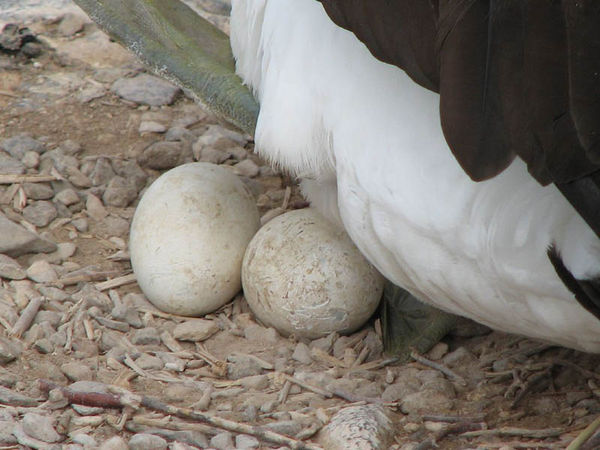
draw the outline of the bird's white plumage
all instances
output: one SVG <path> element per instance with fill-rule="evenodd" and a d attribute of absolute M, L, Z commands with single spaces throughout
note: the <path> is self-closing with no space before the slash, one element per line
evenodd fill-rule
<path fill-rule="evenodd" d="M 332 24 L 319 2 L 312 0 L 234 0 L 232 12 L 232 45 L 239 75 L 253 88 L 262 106 L 255 136 L 260 154 L 305 179 L 303 189 L 313 204 L 333 219 L 340 220 L 363 253 L 387 278 L 442 309 L 464 315 L 496 328 L 543 339 L 588 351 L 600 352 L 600 321 L 582 308 L 561 282 L 546 255 L 547 248 L 555 243 L 566 265 L 577 278 L 589 278 L 600 275 L 600 241 L 554 186 L 542 187 L 528 175 L 525 164 L 517 160 L 506 171 L 489 181 L 474 183 L 464 173 L 452 155 L 441 133 L 438 96 L 413 83 L 402 70 L 376 60 L 354 35 Z"/>

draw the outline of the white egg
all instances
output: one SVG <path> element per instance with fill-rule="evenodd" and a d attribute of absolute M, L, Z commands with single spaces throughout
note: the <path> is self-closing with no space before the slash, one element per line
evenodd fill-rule
<path fill-rule="evenodd" d="M 147 190 L 139 203 L 132 222 L 130 238 L 130 254 L 132 266 L 140 287 L 149 300 L 161 310 L 180 315 L 197 316 L 212 312 L 230 300 L 241 289 L 241 265 L 246 247 L 260 225 L 258 211 L 253 196 L 241 181 L 227 169 L 209 163 L 192 163 L 177 167 L 163 174 Z"/>
<path fill-rule="evenodd" d="M 350 333 L 364 324 L 376 309 L 382 293 L 384 280 L 377 270 L 365 259 L 344 231 L 329 222 L 313 209 L 308 208 L 287 213 L 274 218 L 259 230 L 247 248 L 242 267 L 242 279 L 244 294 L 252 310 L 259 320 L 283 334 L 314 339 L 335 331 L 344 334 Z"/>

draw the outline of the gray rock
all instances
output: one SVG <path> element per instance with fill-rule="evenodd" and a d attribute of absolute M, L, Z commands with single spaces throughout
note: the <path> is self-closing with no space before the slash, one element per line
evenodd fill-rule
<path fill-rule="evenodd" d="M 81 15 L 70 13 L 65 14 L 60 22 L 57 30 L 60 35 L 67 37 L 71 36 L 81 31 L 85 25 L 86 21 Z"/>
<path fill-rule="evenodd" d="M 99 450 L 128 450 L 128 446 L 126 441 L 122 437 L 118 436 L 113 436 L 105 441 L 100 445 Z"/>
<path fill-rule="evenodd" d="M 430 390 L 428 389 L 409 394 L 402 399 L 400 407 L 401 411 L 405 414 L 414 414 L 433 413 L 437 414 L 445 412 L 451 411 L 454 406 L 454 399 L 450 398 L 442 393 L 435 390 Z"/>
<path fill-rule="evenodd" d="M 247 435 L 242 434 L 236 436 L 235 442 L 236 446 L 236 449 L 247 449 L 258 448 L 260 445 L 259 441 L 255 437 Z"/>
<path fill-rule="evenodd" d="M 198 393 L 198 388 L 191 386 L 186 386 L 182 384 L 175 383 L 167 385 L 163 392 L 164 398 L 169 402 L 179 403 L 187 401 L 192 398 Z"/>
<path fill-rule="evenodd" d="M 145 187 L 148 177 L 145 171 L 138 165 L 136 161 L 130 160 L 115 160 L 112 165 L 115 172 L 120 176 L 124 178 L 133 183 L 136 188 L 138 192 Z"/>
<path fill-rule="evenodd" d="M 104 227 L 105 231 L 108 236 L 125 236 L 129 231 L 130 223 L 126 220 L 118 216 L 111 214 L 104 218 L 102 222 L 102 226 Z"/>
<path fill-rule="evenodd" d="M 138 161 L 141 166 L 157 170 L 161 170 L 170 169 L 180 164 L 185 161 L 184 148 L 182 143 L 178 141 L 174 142 L 157 142 L 151 145 L 143 151 L 142 155 L 139 156 Z"/>
<path fill-rule="evenodd" d="M 50 417 L 34 413 L 26 413 L 23 417 L 22 424 L 24 432 L 31 437 L 48 443 L 59 442 L 63 437 L 55 431 L 53 421 Z"/>
<path fill-rule="evenodd" d="M 137 198 L 137 190 L 134 184 L 125 178 L 119 176 L 115 176 L 110 180 L 102 198 L 105 204 L 111 206 L 124 207 L 128 206 L 131 202 Z"/>
<path fill-rule="evenodd" d="M 145 370 L 160 370 L 164 368 L 164 364 L 162 360 L 155 356 L 150 355 L 144 352 L 141 356 L 136 359 L 136 364 L 141 368 Z"/>
<path fill-rule="evenodd" d="M 39 260 L 32 263 L 29 267 L 26 272 L 28 278 L 34 281 L 39 283 L 55 281 L 58 279 L 58 276 L 51 264 L 44 260 Z"/>
<path fill-rule="evenodd" d="M 173 336 L 179 340 L 196 342 L 205 340 L 214 334 L 219 330 L 219 326 L 213 320 L 197 319 L 182 322 L 176 326 L 173 331 Z"/>
<path fill-rule="evenodd" d="M 13 279 L 20 280 L 26 277 L 26 272 L 17 261 L 10 257 L 6 255 L 0 254 L 0 278 Z"/>
<path fill-rule="evenodd" d="M 231 154 L 225 151 L 216 149 L 209 147 L 205 147 L 198 151 L 194 151 L 194 156 L 196 160 L 203 162 L 207 162 L 215 164 L 221 164 L 230 158 L 231 158 Z"/>
<path fill-rule="evenodd" d="M 54 345 L 49 339 L 45 338 L 41 338 L 41 339 L 36 340 L 33 345 L 33 348 L 37 351 L 42 354 L 50 354 L 54 351 L 55 347 Z"/>
<path fill-rule="evenodd" d="M 105 158 L 98 158 L 95 163 L 91 172 L 87 174 L 82 165 L 82 172 L 89 177 L 93 185 L 96 186 L 102 185 L 107 183 L 116 175 L 113 169 L 109 159 Z"/>
<path fill-rule="evenodd" d="M 249 376 L 260 375 L 262 372 L 262 368 L 260 364 L 257 360 L 246 355 L 232 355 L 227 359 L 231 362 L 228 365 L 228 377 L 235 380 Z"/>
<path fill-rule="evenodd" d="M 176 126 L 169 128 L 164 137 L 165 141 L 184 141 L 192 143 L 196 140 L 196 135 L 186 128 L 179 126 Z"/>
<path fill-rule="evenodd" d="M 312 359 L 309 348 L 306 344 L 302 342 L 298 342 L 292 355 L 292 359 L 293 359 L 303 364 L 312 364 Z"/>
<path fill-rule="evenodd" d="M 11 420 L 0 420 L 0 444 L 5 445 L 13 445 L 18 442 L 13 434 L 13 430 L 15 425 L 15 422 Z"/>
<path fill-rule="evenodd" d="M 167 447 L 167 441 L 159 436 L 151 434 L 145 433 L 136 433 L 129 441 L 129 450 L 165 450 Z"/>
<path fill-rule="evenodd" d="M 88 215 L 96 221 L 100 221 L 107 217 L 108 213 L 104 206 L 99 198 L 92 194 L 88 194 L 86 202 L 86 208 Z"/>
<path fill-rule="evenodd" d="M 89 228 L 89 224 L 87 219 L 85 218 L 79 218 L 71 220 L 71 224 L 76 228 L 77 231 L 82 232 L 87 232 Z"/>
<path fill-rule="evenodd" d="M 38 154 L 44 152 L 44 144 L 32 138 L 26 134 L 21 134 L 5 139 L 0 143 L 0 147 L 7 152 L 13 157 L 20 160 L 24 157 L 27 152 L 32 151 L 38 153 Z"/>
<path fill-rule="evenodd" d="M 56 208 L 51 202 L 43 200 L 35 201 L 23 209 L 23 217 L 29 222 L 39 227 L 45 227 L 59 215 Z"/>
<path fill-rule="evenodd" d="M 55 197 L 56 200 L 67 206 L 77 203 L 81 200 L 80 199 L 77 193 L 74 189 L 68 188 L 57 193 Z"/>
<path fill-rule="evenodd" d="M 0 213 L 0 252 L 13 257 L 23 255 L 27 253 L 52 252 L 56 250 L 56 244 L 45 239 L 17 224 L 8 219 L 4 214 Z"/>
<path fill-rule="evenodd" d="M 54 191 L 50 185 L 46 183 L 23 183 L 23 189 L 27 197 L 34 200 L 47 200 L 51 199 L 54 195 Z"/>
<path fill-rule="evenodd" d="M 136 345 L 159 345 L 161 342 L 160 335 L 157 329 L 153 327 L 147 327 L 142 329 L 136 330 L 131 339 L 132 343 Z"/>
<path fill-rule="evenodd" d="M 40 156 L 38 153 L 31 151 L 27 151 L 21 160 L 22 164 L 28 169 L 34 169 L 38 167 L 39 167 L 40 161 Z"/>
<path fill-rule="evenodd" d="M 266 389 L 269 385 L 269 379 L 267 375 L 257 375 L 253 376 L 249 376 L 244 378 L 239 379 L 241 386 L 247 389 L 252 389 L 260 391 Z"/>
<path fill-rule="evenodd" d="M 80 144 L 72 140 L 68 139 L 67 139 L 60 144 L 60 148 L 63 152 L 64 154 L 71 155 L 75 155 L 81 152 L 82 148 Z"/>
<path fill-rule="evenodd" d="M 86 365 L 76 362 L 64 363 L 66 364 L 61 365 L 61 370 L 68 379 L 72 381 L 91 381 L 93 377 L 93 373 L 91 369 Z"/>
<path fill-rule="evenodd" d="M 3 152 L 0 152 L 0 174 L 21 174 L 25 173 L 25 166 L 18 160 Z"/>
<path fill-rule="evenodd" d="M 74 156 L 65 154 L 61 148 L 57 148 L 53 150 L 45 153 L 44 153 L 42 157 L 42 166 L 47 168 L 47 161 L 51 161 L 52 165 L 63 175 L 67 175 L 68 168 L 78 168 L 79 164 L 79 160 Z"/>
<path fill-rule="evenodd" d="M 93 437 L 88 434 L 79 432 L 75 432 L 75 433 L 71 435 L 71 438 L 74 443 L 79 444 L 84 448 L 97 448 L 97 442 Z"/>
<path fill-rule="evenodd" d="M 310 342 L 310 349 L 317 348 L 327 353 L 329 353 L 332 348 L 339 337 L 339 334 L 334 332 L 328 335 L 318 339 L 316 339 Z"/>
<path fill-rule="evenodd" d="M 140 317 L 138 312 L 133 308 L 121 304 L 114 307 L 111 313 L 112 317 L 117 320 L 123 321 L 127 323 L 131 326 L 135 328 L 139 328 L 143 327 L 143 323 Z"/>
<path fill-rule="evenodd" d="M 121 97 L 129 101 L 152 106 L 169 105 L 174 101 L 180 89 L 172 84 L 160 78 L 145 74 L 141 74 L 131 78 L 123 78 L 119 79 L 113 83 L 111 90 Z"/>
<path fill-rule="evenodd" d="M 255 323 L 251 323 L 244 327 L 244 336 L 247 340 L 262 343 L 269 343 L 276 344 L 280 339 L 280 337 L 275 329 L 271 328 L 264 327 Z"/>
<path fill-rule="evenodd" d="M 82 189 L 91 187 L 93 184 L 90 178 L 87 176 L 76 167 L 68 167 L 65 171 L 65 175 L 66 175 L 70 183 L 76 187 Z"/>
<path fill-rule="evenodd" d="M 234 171 L 237 175 L 246 176 L 250 178 L 256 177 L 259 173 L 259 166 L 255 162 L 250 159 L 246 159 L 234 165 Z"/>
<path fill-rule="evenodd" d="M 153 121 L 142 121 L 139 126 L 138 130 L 140 134 L 147 133 L 163 133 L 168 129 L 165 125 L 161 123 Z"/>
<path fill-rule="evenodd" d="M 293 437 L 301 431 L 303 430 L 304 424 L 298 421 L 294 420 L 283 420 L 279 421 L 266 424 L 265 427 L 271 430 L 271 431 Z"/>
<path fill-rule="evenodd" d="M 220 450 L 231 450 L 235 447 L 232 434 L 229 432 L 221 432 L 212 437 L 209 443 L 210 447 Z"/>

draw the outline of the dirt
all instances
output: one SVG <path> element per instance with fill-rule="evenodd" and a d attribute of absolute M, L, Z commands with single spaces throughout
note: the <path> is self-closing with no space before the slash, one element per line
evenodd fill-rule
<path fill-rule="evenodd" d="M 464 378 L 465 383 L 415 361 L 403 365 L 391 364 L 375 369 L 364 366 L 348 371 L 362 350 L 367 347 L 365 363 L 386 361 L 379 348 L 366 340 L 377 341 L 379 328 L 376 317 L 354 336 L 359 338 L 348 350 L 348 361 L 326 348 L 329 360 L 315 350 L 325 344 L 306 342 L 312 355 L 312 363 L 301 362 L 291 357 L 299 344 L 294 338 L 284 338 L 257 324 L 241 294 L 234 301 L 206 318 L 218 322 L 220 331 L 202 343 L 181 342 L 186 370 L 148 369 L 139 374 L 119 358 L 114 359 L 102 341 L 103 334 L 118 333 L 132 341 L 136 328 L 124 333 L 108 330 L 77 307 L 77 301 L 65 300 L 61 314 L 83 314 L 75 324 L 73 347 L 57 346 L 51 353 L 43 354 L 24 338 L 25 347 L 18 358 L 0 367 L 0 384 L 36 399 L 45 397 L 38 387 L 38 379 L 51 378 L 60 385 L 69 385 L 62 365 L 74 361 L 91 368 L 91 379 L 107 384 L 116 384 L 141 395 L 158 397 L 168 403 L 189 407 L 203 398 L 200 382 L 211 384 L 216 393 L 207 410 L 212 415 L 259 426 L 284 420 L 316 422 L 316 411 L 324 411 L 327 418 L 353 401 L 381 403 L 394 422 L 394 448 L 413 449 L 433 448 L 436 437 L 439 449 L 485 448 L 563 448 L 600 413 L 598 357 L 551 346 L 496 332 L 452 334 L 427 357 Z M 34 58 L 0 53 L 0 140 L 23 133 L 43 142 L 48 152 L 68 139 L 80 144 L 82 150 L 77 156 L 82 163 L 100 158 L 134 160 L 151 144 L 162 140 L 160 133 L 141 133 L 137 130 L 145 112 L 162 113 L 168 123 L 197 113 L 201 120 L 187 127 L 198 136 L 219 120 L 181 93 L 172 106 L 150 107 L 124 101 L 109 90 L 110 82 L 97 80 L 130 76 L 145 70 L 130 55 L 109 41 L 89 38 L 99 31 L 91 22 L 72 36 L 59 35 L 60 16 L 57 20 L 33 19 L 27 24 L 45 46 L 40 56 Z M 38 228 L 56 242 L 73 242 L 78 250 L 65 261 L 111 273 L 108 279 L 131 273 L 129 259 L 107 259 L 121 250 L 117 236 L 127 242 L 127 232 L 120 236 L 106 222 L 90 219 L 89 231 L 78 232 L 68 221 L 60 226 Z M 269 363 L 270 367 L 257 370 L 268 377 L 266 386 L 235 391 L 240 383 L 197 356 L 210 355 L 230 369 L 235 366 L 232 355 L 249 353 Z M 108 408 L 99 413 L 100 423 L 65 427 L 65 445 L 79 432 L 90 436 L 99 444 L 115 434 L 127 440 L 142 426 L 131 419 L 122 431 L 116 424 L 122 412 Z M 328 377 L 358 388 L 347 392 L 346 400 L 337 395 L 328 398 L 295 385 L 284 401 L 276 402 L 285 384 L 279 373 L 293 374 L 296 378 L 308 372 L 313 384 L 322 382 L 324 389 Z M 292 189 L 292 203 L 302 200 L 293 181 L 276 173 L 253 178 L 261 197 L 260 214 L 281 206 L 280 193 L 289 185 Z M 415 392 L 432 392 L 431 396 L 423 396 L 421 408 L 403 406 L 404 396 L 385 403 L 381 399 L 398 380 L 413 379 L 423 384 Z M 149 305 L 139 311 L 144 327 L 172 333 L 177 324 L 187 319 L 155 312 Z M 135 353 L 153 355 L 170 351 L 162 343 L 134 344 Z M 137 200 L 126 207 L 105 206 L 111 215 L 131 221 Z M 105 88 L 102 95 L 85 103 L 77 96 L 85 87 L 97 85 Z M 119 298 L 142 293 L 135 283 L 113 288 Z M 61 287 L 70 297 L 98 279 Z M 50 412 L 55 418 L 80 417 L 66 406 Z M 533 438 L 532 430 L 557 431 L 550 437 Z M 25 409 L 7 405 L 18 423 Z M 145 168 L 149 183 L 163 171 Z M 138 410 L 138 416 L 157 421 L 161 416 Z M 22 267 L 29 267 L 32 254 L 17 258 Z M 21 213 L 12 203 L 2 208 L 16 216 Z M 203 430 L 208 439 L 220 431 L 214 427 Z M 272 399 L 277 405 L 261 412 L 260 407 Z M 3 281 L 6 292 L 15 293 L 8 279 Z M 158 381 L 158 375 L 180 380 L 176 382 Z M 425 380 L 434 380 L 436 388 L 425 389 Z M 84 205 L 73 217 L 86 217 Z M 254 146 L 250 140 L 243 146 L 250 154 Z M 92 325 L 91 335 L 86 334 L 85 319 Z M 267 165 L 254 155 L 248 155 L 261 166 Z M 263 448 L 279 447 L 262 440 Z M 170 428 L 184 427 L 173 419 Z M 10 330 L 2 328 L 1 334 L 7 338 Z M 473 429 L 481 435 L 462 434 Z M 110 307 L 103 314 L 109 318 Z"/>

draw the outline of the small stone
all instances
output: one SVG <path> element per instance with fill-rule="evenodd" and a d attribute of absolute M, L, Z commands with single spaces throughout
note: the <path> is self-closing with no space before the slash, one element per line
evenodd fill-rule
<path fill-rule="evenodd" d="M 27 151 L 21 160 L 22 164 L 27 168 L 30 169 L 34 169 L 38 167 L 39 167 L 40 161 L 40 156 L 38 153 L 31 151 Z"/>
<path fill-rule="evenodd" d="M 124 321 L 134 328 L 143 328 L 143 323 L 136 309 L 121 304 L 114 307 L 111 313 L 112 317 L 117 320 Z"/>
<path fill-rule="evenodd" d="M 472 354 L 469 350 L 464 347 L 460 347 L 452 352 L 445 355 L 442 360 L 443 364 L 447 365 L 451 367 L 466 366 L 470 364 L 477 364 L 479 361 L 476 356 Z"/>
<path fill-rule="evenodd" d="M 74 381 L 91 381 L 93 378 L 93 373 L 91 369 L 87 366 L 80 363 L 75 362 L 66 363 L 60 366 L 61 370 L 69 380 Z"/>
<path fill-rule="evenodd" d="M 114 436 L 103 442 L 100 446 L 98 450 L 128 450 L 129 448 L 126 441 L 122 437 L 118 436 Z"/>
<path fill-rule="evenodd" d="M 186 156 L 183 151 L 183 146 L 181 142 L 177 141 L 173 142 L 157 142 L 147 147 L 138 158 L 138 163 L 142 166 L 157 170 L 161 170 L 170 169 L 184 162 Z"/>
<path fill-rule="evenodd" d="M 161 342 L 160 335 L 157 329 L 153 327 L 147 327 L 142 329 L 136 330 L 132 337 L 132 343 L 136 345 L 160 345 Z"/>
<path fill-rule="evenodd" d="M 33 345 L 34 349 L 40 353 L 43 354 L 51 354 L 54 350 L 55 349 L 54 345 L 49 339 L 45 338 L 41 338 L 41 339 L 36 340 Z"/>
<path fill-rule="evenodd" d="M 231 450 L 235 447 L 232 434 L 228 432 L 222 432 L 217 434 L 211 438 L 209 443 L 210 447 L 214 448 L 218 450 Z"/>
<path fill-rule="evenodd" d="M 89 224 L 87 219 L 85 218 L 79 218 L 71 220 L 71 224 L 80 232 L 87 232 L 89 229 Z"/>
<path fill-rule="evenodd" d="M 267 328 L 260 325 L 253 323 L 251 323 L 244 327 L 244 336 L 247 340 L 256 342 L 261 343 L 275 344 L 279 342 L 280 337 L 275 329 L 271 328 Z"/>
<path fill-rule="evenodd" d="M 235 380 L 250 376 L 258 375 L 262 373 L 262 367 L 256 359 L 246 355 L 232 355 L 227 359 L 231 361 L 228 365 L 228 378 Z"/>
<path fill-rule="evenodd" d="M 253 375 L 255 376 L 250 376 L 239 379 L 241 386 L 247 389 L 251 389 L 259 391 L 266 389 L 269 385 L 269 379 L 267 375 Z"/>
<path fill-rule="evenodd" d="M 237 435 L 235 441 L 236 445 L 236 449 L 247 449 L 258 448 L 260 445 L 259 441 L 255 437 L 247 435 L 241 434 L 242 435 Z"/>
<path fill-rule="evenodd" d="M 15 426 L 16 422 L 9 420 L 0 420 L 0 444 L 7 446 L 11 446 L 17 444 L 17 440 L 13 434 L 13 430 Z"/>
<path fill-rule="evenodd" d="M 0 152 L 0 173 L 5 174 L 21 174 L 25 173 L 25 166 L 17 159 L 12 157 L 4 152 Z"/>
<path fill-rule="evenodd" d="M 106 234 L 114 236 L 125 236 L 129 232 L 129 228 L 130 224 L 127 220 L 121 217 L 110 214 L 102 222 L 102 226 L 104 227 Z"/>
<path fill-rule="evenodd" d="M 99 198 L 91 194 L 88 194 L 86 204 L 86 210 L 90 217 L 97 221 L 101 221 L 109 214 L 102 203 Z"/>
<path fill-rule="evenodd" d="M 170 402 L 179 403 L 187 401 L 195 396 L 198 392 L 197 388 L 180 384 L 169 384 L 163 392 L 166 400 Z"/>
<path fill-rule="evenodd" d="M 28 436 L 49 443 L 59 442 L 63 437 L 55 431 L 53 421 L 50 417 L 34 413 L 26 413 L 23 417 L 22 423 L 23 429 Z"/>
<path fill-rule="evenodd" d="M 144 352 L 141 356 L 136 359 L 136 364 L 141 368 L 145 370 L 160 370 L 164 368 L 164 363 L 160 358 L 150 355 Z"/>
<path fill-rule="evenodd" d="M 547 397 L 533 398 L 529 403 L 533 412 L 538 415 L 545 417 L 547 417 L 551 414 L 559 411 L 559 406 L 557 402 L 553 398 Z"/>
<path fill-rule="evenodd" d="M 303 364 L 307 364 L 307 365 L 312 363 L 312 359 L 309 348 L 306 344 L 302 342 L 298 342 L 294 351 L 291 358 Z"/>
<path fill-rule="evenodd" d="M 23 213 L 24 218 L 29 222 L 39 227 L 44 227 L 57 217 L 58 213 L 54 205 L 48 201 L 40 200 L 42 201 L 36 201 L 24 208 Z"/>
<path fill-rule="evenodd" d="M 290 436 L 294 436 L 300 432 L 303 428 L 304 424 L 298 421 L 294 420 L 281 420 L 283 421 L 274 422 L 266 424 L 265 427 L 274 432 Z"/>
<path fill-rule="evenodd" d="M 58 276 L 51 264 L 44 260 L 38 260 L 30 265 L 26 272 L 28 278 L 36 282 L 42 283 L 43 282 L 49 282 L 58 280 Z"/>
<path fill-rule="evenodd" d="M 439 360 L 443 357 L 448 353 L 449 347 L 447 343 L 443 342 L 439 342 L 428 352 L 427 357 L 433 360 Z"/>
<path fill-rule="evenodd" d="M 202 149 L 197 151 L 194 148 L 194 158 L 201 162 L 206 162 L 216 164 L 221 164 L 230 158 L 231 158 L 231 154 L 225 151 L 220 150 L 209 147 L 203 147 Z"/>
<path fill-rule="evenodd" d="M 84 174 L 77 168 L 73 167 L 68 167 L 65 171 L 69 181 L 72 184 L 76 187 L 82 189 L 91 187 L 93 184 L 90 178 Z"/>
<path fill-rule="evenodd" d="M 250 178 L 256 177 L 259 173 L 259 166 L 255 162 L 250 159 L 246 159 L 233 166 L 234 167 L 234 171 L 237 175 L 246 176 Z"/>
<path fill-rule="evenodd" d="M 29 199 L 36 200 L 48 200 L 54 198 L 54 191 L 50 185 L 45 183 L 23 183 L 23 189 L 26 195 Z"/>
<path fill-rule="evenodd" d="M 39 154 L 44 151 L 44 144 L 41 142 L 32 138 L 26 134 L 21 134 L 5 139 L 0 142 L 0 147 L 7 152 L 13 157 L 21 160 L 27 152 L 32 151 Z"/>
<path fill-rule="evenodd" d="M 67 206 L 77 203 L 81 200 L 80 199 L 76 191 L 72 189 L 68 188 L 63 190 L 56 194 L 55 199 L 63 204 Z"/>
<path fill-rule="evenodd" d="M 75 155 L 81 152 L 82 148 L 80 144 L 72 140 L 68 139 L 67 139 L 60 144 L 60 148 L 63 152 L 64 154 L 71 155 Z"/>
<path fill-rule="evenodd" d="M 168 129 L 165 125 L 161 123 L 153 121 L 142 121 L 139 126 L 138 130 L 140 134 L 147 133 L 163 133 Z"/>
<path fill-rule="evenodd" d="M 84 18 L 80 15 L 70 13 L 65 14 L 60 22 L 57 30 L 60 35 L 67 37 L 74 35 L 82 30 L 86 22 Z"/>
<path fill-rule="evenodd" d="M 98 158 L 95 163 L 91 172 L 92 173 L 87 174 L 84 170 L 82 165 L 82 173 L 88 175 L 93 185 L 96 186 L 102 185 L 107 183 L 116 175 L 113 169 L 109 159 L 105 158 Z"/>
<path fill-rule="evenodd" d="M 120 176 L 115 176 L 110 180 L 102 198 L 104 203 L 109 206 L 126 207 L 134 200 L 137 198 L 137 190 L 131 182 Z"/>
<path fill-rule="evenodd" d="M 329 353 L 332 348 L 340 335 L 334 332 L 328 335 L 318 339 L 311 341 L 310 346 L 311 350 L 316 348 L 321 350 L 326 353 Z"/>
<path fill-rule="evenodd" d="M 159 436 L 147 433 L 136 433 L 129 441 L 129 450 L 165 450 L 167 447 L 167 441 Z"/>
<path fill-rule="evenodd" d="M 27 275 L 26 272 L 17 261 L 10 257 L 4 254 L 0 254 L 0 277 L 2 278 L 18 280 L 24 279 Z"/>
<path fill-rule="evenodd" d="M 197 342 L 205 340 L 220 330 L 218 324 L 212 320 L 198 319 L 193 320 L 189 320 L 181 323 L 176 326 L 173 331 L 173 336 L 178 340 Z"/>
<path fill-rule="evenodd" d="M 430 390 L 429 389 L 406 395 L 401 401 L 400 409 L 405 414 L 439 413 L 451 411 L 454 406 L 454 400 L 443 394 L 435 390 Z"/>
<path fill-rule="evenodd" d="M 164 137 L 166 141 L 179 141 L 194 142 L 196 138 L 195 134 L 186 128 L 182 127 L 170 127 Z"/>
<path fill-rule="evenodd" d="M 123 78 L 119 79 L 113 83 L 111 90 L 124 99 L 137 103 L 153 106 L 167 105 L 172 104 L 180 90 L 179 88 L 160 78 L 145 74 L 141 74 L 131 78 Z"/>
<path fill-rule="evenodd" d="M 138 192 L 145 187 L 148 177 L 145 171 L 138 165 L 136 161 L 132 160 L 127 160 L 123 161 L 119 160 L 115 160 L 113 163 L 113 168 L 118 175 L 124 178 L 133 184 Z"/>

